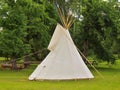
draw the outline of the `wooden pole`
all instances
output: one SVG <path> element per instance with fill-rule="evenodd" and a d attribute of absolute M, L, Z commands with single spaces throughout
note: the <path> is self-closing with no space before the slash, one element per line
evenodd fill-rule
<path fill-rule="evenodd" d="M 79 52 L 81 55 L 91 66 L 98 74 L 99 75 L 103 78 L 104 78 L 102 74 L 93 66 L 95 65 L 92 65 L 89 61 L 80 50 L 76 47 Z"/>

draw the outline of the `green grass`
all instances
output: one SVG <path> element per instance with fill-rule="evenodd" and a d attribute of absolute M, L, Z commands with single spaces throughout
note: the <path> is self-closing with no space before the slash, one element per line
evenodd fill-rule
<path fill-rule="evenodd" d="M 6 60 L 5 59 L 4 57 L 0 57 L 0 61 L 2 60 Z"/>
<path fill-rule="evenodd" d="M 29 82 L 28 77 L 34 69 L 32 66 L 30 68 L 19 71 L 4 70 L 0 70 L 0 90 L 120 90 L 120 62 L 118 63 L 117 61 L 116 65 L 115 65 L 111 67 L 106 66 L 105 64 L 98 68 L 98 69 L 104 77 L 105 78 L 101 78 L 93 69 L 92 72 L 95 76 L 95 78 L 90 80 L 78 80 L 74 81 L 76 80 L 66 81 L 30 81 Z"/>

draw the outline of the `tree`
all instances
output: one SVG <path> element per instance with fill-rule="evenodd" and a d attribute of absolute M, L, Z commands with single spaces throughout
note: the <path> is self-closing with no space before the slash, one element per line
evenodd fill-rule
<path fill-rule="evenodd" d="M 118 22 L 116 24 L 116 28 L 118 28 L 116 39 L 113 41 L 113 45 L 112 50 L 115 54 L 118 54 L 118 58 L 120 58 L 120 46 L 119 48 L 120 44 L 120 12 L 119 14 L 120 10 L 120 2 L 116 2 L 116 3 L 115 7 L 118 13 Z"/>
<path fill-rule="evenodd" d="M 15 60 L 17 59 L 15 58 L 21 57 L 25 55 L 28 55 L 30 52 L 33 53 L 39 50 L 45 50 L 42 48 L 46 48 L 47 45 L 50 38 L 49 32 L 51 32 L 47 30 L 52 29 L 50 27 L 55 25 L 55 21 L 53 18 L 57 16 L 54 13 L 53 15 L 54 9 L 51 4 L 46 1 L 47 0 L 42 1 L 34 0 L 4 0 L 0 3 L 2 3 L 2 7 L 0 10 L 1 14 L 0 19 L 0 26 L 4 29 L 1 35 L 0 40 L 1 38 L 0 44 L 1 42 L 0 50 L 4 55 L 2 56 L 7 56 Z M 44 57 L 40 58 L 39 58 L 42 54 L 42 56 L 45 55 L 46 51 L 43 54 L 43 52 L 39 54 L 35 53 L 34 56 L 36 60 L 42 59 Z M 52 12 L 48 9 L 53 9 Z M 9 50 L 9 52 L 6 51 Z M 15 44 L 18 43 L 17 45 Z M 15 48 L 12 48 L 13 47 Z M 2 49 L 3 48 L 5 49 Z"/>
<path fill-rule="evenodd" d="M 26 37 L 26 42 L 30 44 L 32 48 L 31 51 L 32 49 L 32 53 L 37 52 L 35 51 L 42 50 L 44 52 L 44 48 L 46 48 L 50 39 L 50 37 L 49 33 L 52 26 L 55 25 L 55 20 L 53 18 L 56 16 L 53 14 L 54 10 L 50 4 L 49 2 L 48 4 L 46 0 L 42 1 L 34 0 L 22 0 L 17 3 L 21 2 L 26 4 L 22 4 L 20 5 L 24 7 L 24 10 L 23 10 L 25 14 L 27 19 L 26 28 L 28 35 Z M 45 53 L 41 53 L 37 54 L 39 53 L 34 54 L 35 59 L 37 60 L 41 60 L 45 57 L 42 56 L 44 56 L 46 52 L 45 50 Z M 49 10 L 50 8 L 51 10 L 51 11 Z"/>
<path fill-rule="evenodd" d="M 16 69 L 17 68 L 16 64 L 17 58 L 18 58 L 30 52 L 30 48 L 31 48 L 29 44 L 27 44 L 24 42 L 24 38 L 25 38 L 27 34 L 25 30 L 25 25 L 26 27 L 25 22 L 26 18 L 21 8 L 23 7 L 21 7 L 16 5 L 16 2 L 10 1 L 8 1 L 6 0 L 5 4 L 0 11 L 1 11 L 1 15 L 0 20 L 1 27 L 3 27 L 3 31 L 0 34 L 0 51 L 1 51 L 3 56 L 6 57 L 7 57 L 11 58 L 12 62 L 12 69 Z"/>
<path fill-rule="evenodd" d="M 77 22 L 76 25 L 78 26 L 75 26 L 81 30 L 77 31 L 76 30 L 77 35 L 80 35 L 76 37 L 78 38 L 76 41 L 78 47 L 82 49 L 83 52 L 86 56 L 90 54 L 91 52 L 89 51 L 91 51 L 99 58 L 103 60 L 105 60 L 109 62 L 113 62 L 115 60 L 113 56 L 113 51 L 112 53 L 111 48 L 113 44 L 114 43 L 110 42 L 116 39 L 118 30 L 119 30 L 117 25 L 119 24 L 118 21 L 119 20 L 118 15 L 119 14 L 114 6 L 116 5 L 116 2 L 113 1 L 105 2 L 101 0 L 86 0 L 82 1 L 82 6 L 81 13 L 83 16 L 83 21 L 82 19 L 81 24 Z M 83 48 L 80 47 L 83 46 Z M 111 37 L 112 35 L 112 39 Z M 82 43 L 79 43 L 80 42 Z"/>

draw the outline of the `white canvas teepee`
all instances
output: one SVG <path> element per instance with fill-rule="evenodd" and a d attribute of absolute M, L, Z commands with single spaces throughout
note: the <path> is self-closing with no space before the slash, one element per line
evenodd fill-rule
<path fill-rule="evenodd" d="M 42 63 L 38 65 L 34 72 L 29 76 L 29 80 L 62 80 L 79 79 L 87 79 L 94 78 L 94 77 L 89 70 L 82 59 L 75 46 L 68 30 L 64 28 L 59 24 L 57 24 L 57 26 L 51 40 L 49 45 L 48 48 L 50 51 L 50 52 L 47 56 L 43 61 Z"/>

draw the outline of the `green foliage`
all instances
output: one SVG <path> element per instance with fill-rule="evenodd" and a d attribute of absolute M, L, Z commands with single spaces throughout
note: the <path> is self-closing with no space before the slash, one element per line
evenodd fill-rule
<path fill-rule="evenodd" d="M 115 7 L 117 9 L 118 15 L 118 21 L 116 21 L 116 25 L 115 23 L 117 29 L 119 29 L 117 31 L 116 40 L 113 41 L 112 51 L 116 54 L 118 54 L 119 59 L 120 57 L 120 46 L 119 48 L 120 44 L 120 12 L 119 14 L 120 10 L 120 3 L 117 3 Z"/>
<path fill-rule="evenodd" d="M 54 9 L 53 9 L 51 5 L 44 0 L 44 1 L 39 2 L 35 1 L 30 1 L 32 2 L 26 3 L 28 4 L 23 7 L 25 7 L 24 12 L 27 18 L 26 29 L 28 34 L 26 38 L 26 42 L 30 44 L 32 48 L 32 52 L 33 52 L 44 49 L 45 48 L 46 48 L 50 39 L 50 36 L 48 32 L 51 32 L 47 30 L 53 29 L 51 27 L 55 24 L 55 20 L 53 18 L 56 16 L 53 13 Z M 39 60 L 40 59 L 44 59 L 42 58 L 41 53 L 39 56 L 41 56 L 40 58 L 38 57 L 34 57 Z M 50 7 L 52 11 L 52 8 L 53 10 L 51 13 L 49 9 Z"/>
<path fill-rule="evenodd" d="M 118 10 L 114 7 L 116 4 L 117 3 L 113 1 L 107 2 L 106 2 L 99 0 L 85 0 L 81 2 L 82 4 L 81 14 L 83 15 L 83 19 L 80 24 L 77 20 L 73 26 L 73 29 L 75 26 L 76 30 L 77 31 L 73 31 L 75 41 L 78 47 L 81 48 L 81 49 L 85 55 L 90 55 L 89 51 L 91 51 L 92 50 L 97 57 L 106 61 L 110 62 L 114 62 L 115 59 L 114 58 L 113 53 L 111 49 L 111 48 L 113 45 L 113 41 L 115 41 L 119 34 L 118 34 L 120 22 L 119 21 L 119 14 Z"/>
<path fill-rule="evenodd" d="M 46 48 L 50 39 L 50 36 L 48 32 L 50 32 L 49 29 L 53 29 L 52 25 L 53 26 L 54 26 L 56 22 L 53 18 L 55 17 L 56 19 L 56 16 L 54 12 L 54 9 L 50 3 L 49 3 L 45 0 L 41 1 L 35 0 L 6 0 L 0 3 L 4 4 L 3 5 L 1 10 L 0 8 L 1 15 L 0 18 L 0 26 L 3 27 L 3 31 L 0 38 L 1 39 L 0 44 L 1 42 L 1 48 L 0 50 L 4 55 L 5 56 L 7 56 L 12 57 L 15 53 L 15 57 L 20 57 L 24 55 L 28 54 L 31 52 L 33 53 L 41 49 Z M 50 10 L 51 8 L 52 12 Z M 12 47 L 14 48 L 11 48 Z"/>
<path fill-rule="evenodd" d="M 17 58 L 22 56 L 25 55 L 25 54 L 30 52 L 30 48 L 29 44 L 24 44 L 23 39 L 24 39 L 23 36 L 24 38 L 24 33 L 22 32 L 18 32 L 18 30 L 12 30 L 14 31 L 7 30 L 9 31 L 5 30 L 0 34 L 1 35 L 0 40 L 0 51 L 1 51 L 3 56 L 5 57 L 6 56 L 12 58 Z M 19 33 L 21 34 L 18 34 Z"/>
<path fill-rule="evenodd" d="M 113 54 L 120 54 L 120 22 L 119 17 L 120 19 L 120 12 L 119 3 L 116 2 L 112 0 L 108 1 L 110 2 L 105 2 L 101 0 L 48 0 L 0 0 L 0 27 L 3 27 L 3 31 L 0 32 L 0 55 L 3 56 L 7 57 L 11 57 L 15 56 L 15 58 L 20 57 L 27 54 L 36 52 L 36 51 L 40 50 L 43 52 L 32 56 L 37 60 L 41 60 L 45 57 L 48 52 L 45 48 L 46 48 L 49 42 L 51 35 L 52 35 L 56 25 L 56 19 L 59 23 L 59 21 L 58 17 L 56 13 L 56 9 L 53 4 L 53 2 L 56 6 L 58 3 L 60 8 L 61 6 L 61 9 L 65 9 L 65 13 L 70 11 L 71 10 L 73 14 L 79 15 L 76 17 L 81 19 L 81 15 L 83 16 L 81 21 L 76 20 L 76 21 L 72 26 L 71 30 L 72 34 L 72 36 L 76 44 L 83 52 L 86 56 L 91 56 L 89 55 L 94 54 L 97 58 L 102 59 L 109 62 L 113 62 L 114 60 Z"/>
<path fill-rule="evenodd" d="M 17 5 L 11 1 L 12 2 L 8 1 L 10 2 L 8 3 L 6 3 L 6 7 L 5 8 L 3 7 L 1 11 L 2 16 L 0 18 L 1 18 L 0 23 L 2 28 L 3 26 L 3 30 L 0 34 L 0 50 L 2 53 L 2 54 L 4 57 L 17 58 L 22 56 L 25 55 L 25 54 L 30 52 L 30 46 L 29 44 L 25 44 L 24 39 L 25 38 L 27 34 L 25 30 L 25 22 L 26 18 L 21 8 L 22 7 L 16 6 Z M 11 4 L 10 3 L 12 3 L 12 6 Z M 14 4 L 15 4 L 14 6 L 13 4 Z"/>

